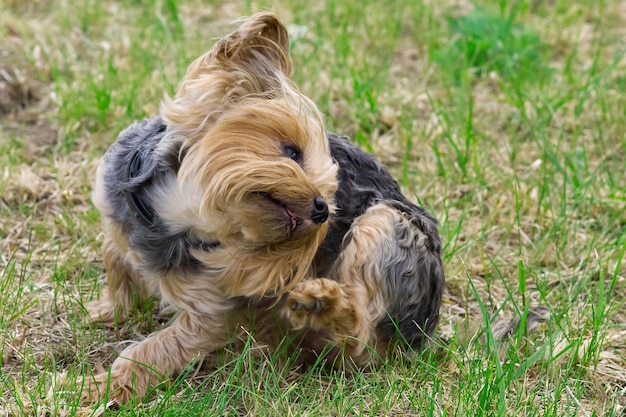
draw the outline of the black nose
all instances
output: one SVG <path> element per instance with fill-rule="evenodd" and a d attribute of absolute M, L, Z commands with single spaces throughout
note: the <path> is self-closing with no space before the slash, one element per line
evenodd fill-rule
<path fill-rule="evenodd" d="M 311 220 L 316 223 L 320 224 L 324 222 L 328 219 L 329 211 L 327 203 L 322 199 L 316 196 L 313 202 L 313 208 L 311 214 Z"/>

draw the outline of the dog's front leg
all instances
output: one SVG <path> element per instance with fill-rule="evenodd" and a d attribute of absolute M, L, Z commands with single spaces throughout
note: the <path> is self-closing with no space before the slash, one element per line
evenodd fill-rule
<path fill-rule="evenodd" d="M 149 389 L 166 380 L 173 374 L 180 372 L 192 361 L 227 345 L 232 336 L 224 316 L 211 317 L 194 315 L 187 312 L 181 312 L 170 326 L 125 349 L 113 363 L 109 372 L 101 373 L 85 380 L 82 398 L 85 403 L 107 398 L 121 405 L 134 397 L 141 399 L 148 393 Z"/>
<path fill-rule="evenodd" d="M 149 291 L 144 283 L 139 271 L 134 268 L 125 258 L 124 253 L 128 253 L 128 242 L 119 227 L 109 224 L 107 229 L 110 234 L 105 240 L 103 247 L 103 263 L 105 267 L 108 287 L 100 299 L 89 302 L 86 307 L 90 323 L 101 323 L 108 327 L 114 327 L 125 322 L 133 308 L 141 305 L 149 297 Z"/>

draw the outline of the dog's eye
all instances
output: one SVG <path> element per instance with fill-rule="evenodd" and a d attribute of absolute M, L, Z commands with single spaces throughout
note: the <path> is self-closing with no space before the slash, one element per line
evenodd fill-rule
<path fill-rule="evenodd" d="M 285 145 L 284 150 L 284 156 L 291 159 L 297 163 L 300 164 L 302 163 L 302 152 L 296 146 L 292 145 Z"/>

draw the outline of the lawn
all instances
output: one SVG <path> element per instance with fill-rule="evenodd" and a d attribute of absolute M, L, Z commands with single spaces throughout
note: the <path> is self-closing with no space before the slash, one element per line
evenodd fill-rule
<path fill-rule="evenodd" d="M 224 416 L 626 416 L 626 111 L 626 2 L 618 0 L 542 1 L 393 0 L 161 1 L 123 0 L 0 0 L 0 416 Z M 120 409 L 79 405 L 77 380 L 100 366 L 107 367 L 127 340 L 138 340 L 164 324 L 157 303 L 114 331 L 85 325 L 85 303 L 98 297 L 104 286 L 99 217 L 89 198 L 98 160 L 123 128 L 134 121 L 157 113 L 162 94 L 172 94 L 187 65 L 233 27 L 233 20 L 260 10 L 274 10 L 290 28 L 295 83 L 323 110 L 329 130 L 347 135 L 387 165 L 407 195 L 429 209 L 440 222 L 447 286 L 436 338 L 426 351 L 410 357 L 399 355 L 373 370 L 353 374 L 287 367 L 279 356 L 256 344 L 253 333 L 240 349 L 221 352 L 211 363 L 190 365 L 186 374 L 154 391 L 145 402 Z M 521 331 L 504 344 L 490 339 L 492 323 L 525 315 L 537 305 L 548 307 L 551 318 L 531 333 Z"/>

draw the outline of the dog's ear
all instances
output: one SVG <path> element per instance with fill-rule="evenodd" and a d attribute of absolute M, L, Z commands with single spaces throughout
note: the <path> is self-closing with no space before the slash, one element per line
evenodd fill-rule
<path fill-rule="evenodd" d="M 173 99 L 165 95 L 161 107 L 161 114 L 167 124 L 170 131 L 178 131 L 178 137 L 186 137 L 190 144 L 200 138 L 205 130 L 230 106 L 251 95 L 266 97 L 275 97 L 291 92 L 297 94 L 295 88 L 289 81 L 292 65 L 289 53 L 289 40 L 286 28 L 274 14 L 265 12 L 256 14 L 244 21 L 238 29 L 218 41 L 211 50 L 191 63 Z"/>
<path fill-rule="evenodd" d="M 275 14 L 268 12 L 264 12 L 256 14 L 244 21 L 238 29 L 220 40 L 212 49 L 213 58 L 226 65 L 230 63 L 240 66 L 260 68 L 269 65 L 280 70 L 287 76 L 291 75 L 292 64 L 289 52 L 289 40 L 286 28 Z"/>

